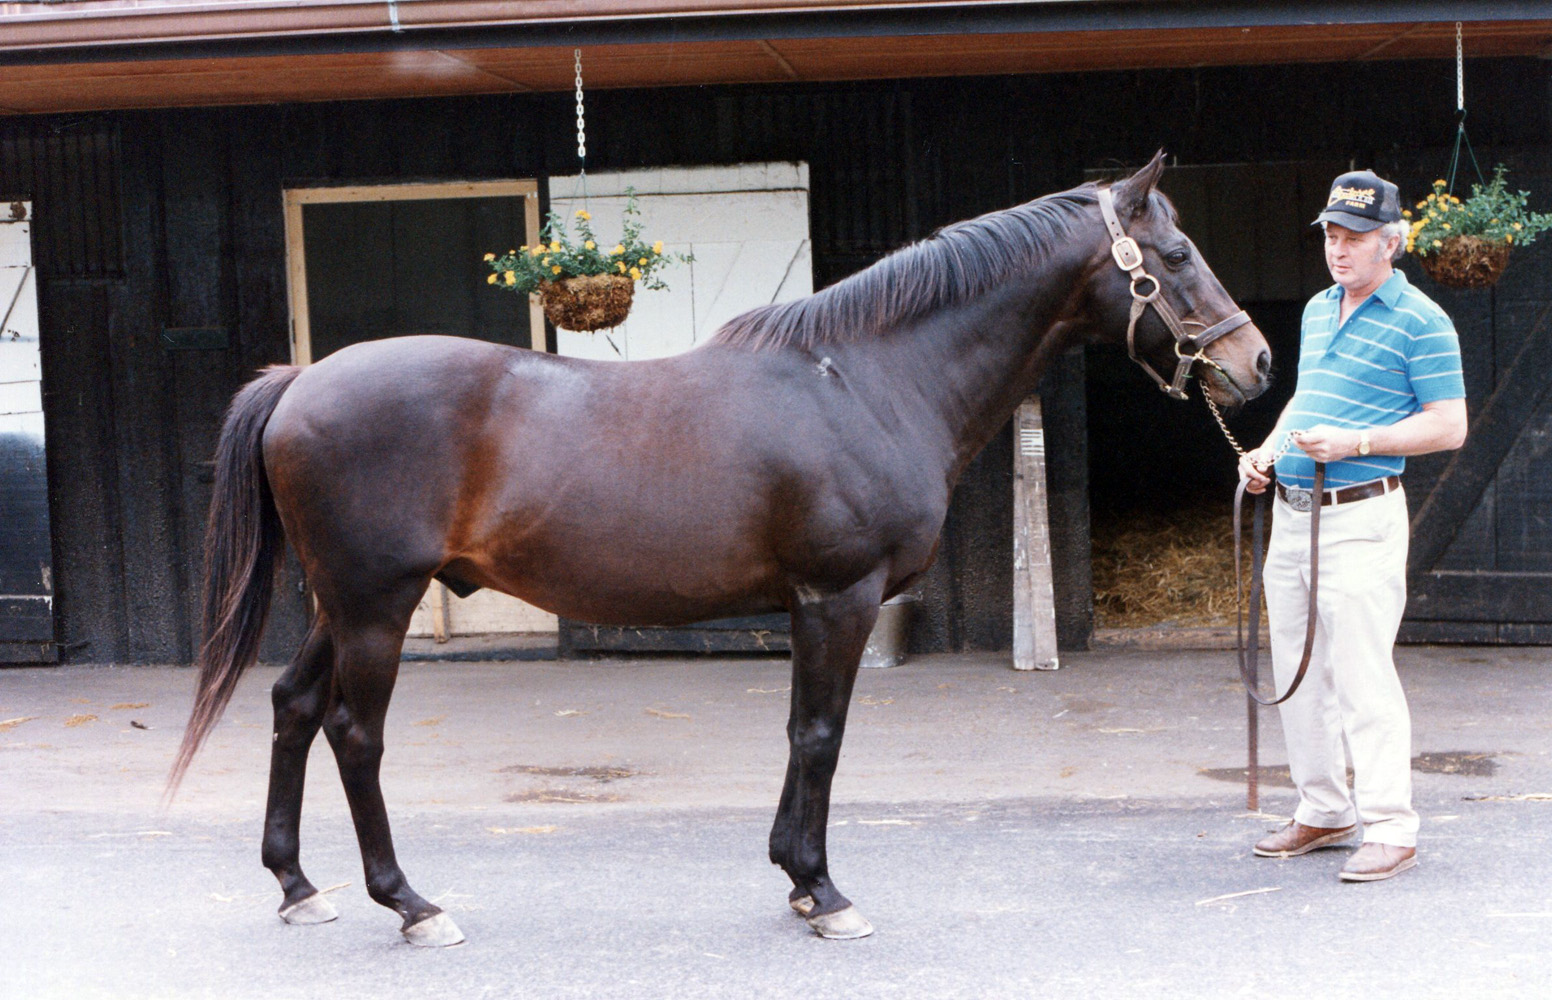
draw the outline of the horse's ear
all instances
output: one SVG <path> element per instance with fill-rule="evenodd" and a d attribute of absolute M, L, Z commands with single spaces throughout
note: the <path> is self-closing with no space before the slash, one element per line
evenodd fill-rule
<path fill-rule="evenodd" d="M 1116 183 L 1113 188 L 1115 202 L 1119 214 L 1128 219 L 1138 217 L 1147 211 L 1149 196 L 1154 189 L 1165 167 L 1165 154 L 1161 148 L 1149 163 L 1130 177 Z"/>

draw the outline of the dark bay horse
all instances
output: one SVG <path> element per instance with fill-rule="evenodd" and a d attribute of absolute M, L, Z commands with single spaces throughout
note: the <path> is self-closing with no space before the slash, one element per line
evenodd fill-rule
<path fill-rule="evenodd" d="M 949 227 L 806 299 L 764 307 L 735 318 L 703 346 L 672 358 L 634 363 L 589 362 L 450 337 L 414 337 L 356 344 L 310 367 L 273 366 L 235 396 L 221 434 L 207 540 L 206 630 L 194 709 L 168 786 L 174 789 L 256 654 L 285 541 L 291 542 L 316 598 L 316 614 L 300 651 L 272 689 L 275 719 L 262 859 L 283 887 L 282 917 L 293 923 L 320 923 L 336 913 L 300 869 L 298 836 L 307 750 L 321 727 L 334 751 L 356 828 L 370 897 L 401 914 L 403 935 L 417 944 L 446 945 L 463 940 L 452 920 L 411 888 L 395 857 L 379 776 L 385 719 L 411 614 L 433 578 L 461 593 L 491 587 L 572 619 L 623 625 L 669 625 L 783 609 L 791 614 L 792 670 L 788 767 L 768 851 L 794 884 L 788 903 L 823 937 L 862 937 L 872 928 L 830 880 L 825 853 L 829 795 L 860 655 L 883 600 L 912 585 L 931 564 L 956 480 L 1061 352 L 1082 341 L 1135 338 L 1138 359 L 1166 373 L 1193 356 L 1202 388 L 1221 406 L 1234 407 L 1264 390 L 1271 365 L 1267 345 L 1203 262 L 1155 185 L 1164 164 L 1161 157 L 1105 193 L 1091 184 Z M 1182 325 L 1221 334 L 1196 356 L 1178 342 Z M 1131 308 L 1157 290 L 1165 309 Z"/>

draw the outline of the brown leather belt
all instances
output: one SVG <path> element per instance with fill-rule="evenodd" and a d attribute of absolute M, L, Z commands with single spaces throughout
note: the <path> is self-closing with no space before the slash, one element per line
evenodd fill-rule
<path fill-rule="evenodd" d="M 1399 476 L 1392 475 L 1381 480 L 1332 490 L 1323 490 L 1321 497 L 1321 507 L 1351 503 L 1387 494 L 1401 487 Z M 1304 511 L 1312 508 L 1313 491 L 1296 488 L 1289 488 L 1278 482 L 1276 488 L 1278 496 L 1296 510 Z"/>

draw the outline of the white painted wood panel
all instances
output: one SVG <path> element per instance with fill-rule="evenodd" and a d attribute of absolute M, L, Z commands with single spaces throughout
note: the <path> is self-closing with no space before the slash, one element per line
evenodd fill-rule
<path fill-rule="evenodd" d="M 620 235 L 628 187 L 635 190 L 645 239 L 665 243 L 665 254 L 693 253 L 693 263 L 671 265 L 661 273 L 669 289 L 651 292 L 638 286 L 631 315 L 615 330 L 595 333 L 557 332 L 559 354 L 607 360 L 636 360 L 673 355 L 698 345 L 734 316 L 760 305 L 802 297 L 813 292 L 808 222 L 808 177 L 806 163 L 772 163 L 726 167 L 661 169 L 587 176 L 585 199 L 578 176 L 551 179 L 551 205 L 571 232 L 577 208 L 587 206 L 594 231 L 605 246 Z"/>

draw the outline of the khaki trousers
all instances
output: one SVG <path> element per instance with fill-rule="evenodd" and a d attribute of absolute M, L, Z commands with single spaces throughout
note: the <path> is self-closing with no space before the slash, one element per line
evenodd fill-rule
<path fill-rule="evenodd" d="M 1321 508 L 1317 625 L 1310 668 L 1300 689 L 1280 709 L 1292 777 L 1300 798 L 1293 818 L 1308 827 L 1339 828 L 1362 820 L 1366 842 L 1415 847 L 1419 820 L 1411 804 L 1411 730 L 1408 706 L 1393 661 L 1393 645 L 1405 606 L 1408 515 L 1404 492 L 1399 489 L 1379 497 Z M 1264 575 L 1274 673 L 1280 692 L 1291 683 L 1302 653 L 1307 618 L 1309 577 L 1309 513 L 1296 511 L 1280 498 L 1274 502 L 1273 527 Z M 1354 785 L 1349 793 L 1343 747 L 1344 736 L 1352 759 Z"/>

